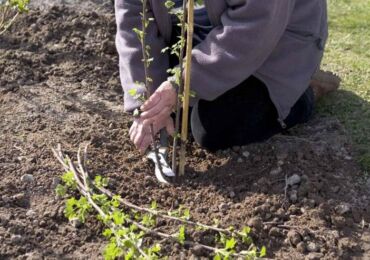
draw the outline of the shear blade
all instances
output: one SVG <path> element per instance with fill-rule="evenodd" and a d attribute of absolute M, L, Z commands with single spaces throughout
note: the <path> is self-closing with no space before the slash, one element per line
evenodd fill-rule
<path fill-rule="evenodd" d="M 162 167 L 163 176 L 162 174 L 159 166 L 157 162 L 155 153 L 156 152 L 152 151 L 148 153 L 147 158 L 153 161 L 155 165 L 155 174 L 157 178 L 160 182 L 167 183 L 168 183 L 164 176 L 169 177 L 175 177 L 175 175 L 174 173 L 166 161 L 165 158 L 167 151 L 167 149 L 165 148 L 160 148 L 158 153 L 160 166 Z"/>

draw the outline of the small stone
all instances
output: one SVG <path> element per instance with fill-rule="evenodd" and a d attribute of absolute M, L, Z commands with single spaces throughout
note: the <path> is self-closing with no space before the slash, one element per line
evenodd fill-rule
<path fill-rule="evenodd" d="M 312 242 L 309 242 L 307 246 L 307 250 L 310 252 L 318 252 L 319 250 L 319 248 L 316 243 Z"/>
<path fill-rule="evenodd" d="M 22 236 L 20 235 L 12 235 L 10 239 L 12 243 L 17 244 L 19 244 L 22 240 Z"/>
<path fill-rule="evenodd" d="M 253 228 L 257 230 L 261 230 L 263 226 L 263 222 L 262 218 L 258 217 L 254 217 L 250 219 L 247 223 L 248 226 Z"/>
<path fill-rule="evenodd" d="M 12 196 L 11 199 L 12 201 L 13 199 L 14 203 L 21 207 L 27 207 L 28 205 L 28 201 L 26 195 L 23 193 L 19 193 L 17 194 Z"/>
<path fill-rule="evenodd" d="M 277 164 L 279 165 L 277 166 L 283 166 L 284 165 L 284 161 L 282 160 L 278 160 Z"/>
<path fill-rule="evenodd" d="M 241 148 L 239 147 L 241 146 L 233 146 L 232 149 L 234 152 L 239 152 Z"/>
<path fill-rule="evenodd" d="M 295 174 L 293 175 L 292 176 L 288 178 L 287 183 L 290 186 L 297 185 L 295 184 L 300 184 L 301 180 L 301 177 L 299 175 Z"/>
<path fill-rule="evenodd" d="M 291 202 L 294 203 L 296 203 L 298 200 L 297 190 L 292 190 L 290 194 L 290 198 L 289 196 Z"/>
<path fill-rule="evenodd" d="M 229 194 L 230 199 L 231 198 L 234 198 L 236 195 L 234 191 L 231 191 Z"/>
<path fill-rule="evenodd" d="M 366 183 L 367 188 L 370 189 L 370 179 L 369 177 Z"/>
<path fill-rule="evenodd" d="M 337 193 L 339 192 L 340 188 L 339 186 L 334 186 L 331 188 L 332 192 Z"/>
<path fill-rule="evenodd" d="M 346 226 L 346 219 L 342 216 L 332 216 L 331 218 L 332 224 L 338 228 L 342 228 Z"/>
<path fill-rule="evenodd" d="M 246 151 L 245 151 L 241 154 L 246 158 L 248 158 L 250 156 L 250 152 Z"/>
<path fill-rule="evenodd" d="M 342 203 L 336 207 L 335 210 L 339 215 L 343 215 L 349 212 L 350 212 L 351 208 L 349 204 L 347 203 Z"/>
<path fill-rule="evenodd" d="M 269 232 L 269 236 L 279 237 L 283 237 L 284 235 L 282 231 L 281 229 L 280 231 L 280 229 L 276 227 L 272 227 Z"/>
<path fill-rule="evenodd" d="M 202 247 L 198 245 L 194 246 L 192 249 L 192 253 L 196 256 L 202 256 L 204 255 L 204 251 Z"/>
<path fill-rule="evenodd" d="M 32 183 L 34 180 L 34 178 L 32 174 L 25 174 L 21 177 L 21 181 L 25 183 Z"/>
<path fill-rule="evenodd" d="M 282 172 L 282 168 L 280 166 L 276 168 L 271 170 L 270 173 L 270 175 L 277 175 L 281 173 Z"/>
<path fill-rule="evenodd" d="M 297 246 L 302 240 L 302 238 L 299 232 L 295 231 L 296 230 L 292 230 L 290 231 L 289 231 L 287 235 L 290 242 L 293 246 Z"/>
<path fill-rule="evenodd" d="M 26 212 L 26 216 L 31 218 L 35 216 L 36 214 L 37 213 L 33 210 L 31 209 Z"/>
<path fill-rule="evenodd" d="M 52 183 L 51 188 L 54 189 L 59 185 L 61 180 L 60 179 L 59 177 L 55 177 L 52 179 Z"/>
<path fill-rule="evenodd" d="M 311 253 L 307 255 L 306 259 L 309 260 L 319 260 L 323 258 L 325 256 L 321 253 Z"/>
<path fill-rule="evenodd" d="M 34 23 L 30 25 L 30 29 L 34 32 L 38 30 L 38 28 L 37 24 Z"/>
<path fill-rule="evenodd" d="M 72 218 L 70 221 L 70 223 L 73 227 L 78 228 L 82 226 L 82 222 L 77 218 Z"/>
<path fill-rule="evenodd" d="M 27 257 L 26 260 L 36 260 L 43 259 L 43 255 L 40 253 L 36 251 L 35 252 L 31 252 L 26 254 L 25 256 Z"/>
<path fill-rule="evenodd" d="M 229 210 L 229 208 L 228 204 L 224 203 L 221 203 L 218 208 L 220 210 L 218 211 L 223 211 L 224 212 L 228 210 Z"/>
<path fill-rule="evenodd" d="M 237 161 L 239 163 L 243 163 L 244 162 L 242 158 L 238 158 Z"/>
<path fill-rule="evenodd" d="M 302 253 L 303 255 L 306 251 L 306 246 L 304 242 L 299 242 L 296 247 L 298 252 Z"/>

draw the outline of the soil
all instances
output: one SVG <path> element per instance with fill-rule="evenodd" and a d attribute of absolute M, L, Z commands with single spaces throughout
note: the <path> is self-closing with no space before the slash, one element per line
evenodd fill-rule
<path fill-rule="evenodd" d="M 265 142 L 213 153 L 209 153 L 194 144 L 189 145 L 186 175 L 171 186 L 163 186 L 156 181 L 153 172 L 153 165 L 136 152 L 128 137 L 131 118 L 122 112 L 122 94 L 117 67 L 118 60 L 114 45 L 115 23 L 113 11 L 79 11 L 64 7 L 52 7 L 47 11 L 34 9 L 20 19 L 8 33 L 0 37 L 0 218 L 0 259 L 99 259 L 106 242 L 101 234 L 103 227 L 96 220 L 89 220 L 83 227 L 75 228 L 63 216 L 64 202 L 55 196 L 54 189 L 62 173 L 62 169 L 49 149 L 60 143 L 68 153 L 74 154 L 81 143 L 89 142 L 89 171 L 109 177 L 111 190 L 139 205 L 148 205 L 155 199 L 161 208 L 168 210 L 181 204 L 191 209 L 192 219 L 210 224 L 217 218 L 221 227 L 252 225 L 254 239 L 258 246 L 267 246 L 268 257 L 276 259 L 370 259 L 370 187 L 370 183 L 354 160 L 353 148 L 344 128 L 336 118 L 322 118 L 318 115 L 306 125 L 300 126 Z M 199 254 L 190 249 L 168 242 L 161 251 L 172 259 L 187 259 Z M 288 188 L 285 198 L 285 177 L 296 182 Z M 206 235 L 195 239 L 207 240 Z"/>

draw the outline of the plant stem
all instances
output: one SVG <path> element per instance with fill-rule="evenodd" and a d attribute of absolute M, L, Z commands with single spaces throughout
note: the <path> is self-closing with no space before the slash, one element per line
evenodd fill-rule
<path fill-rule="evenodd" d="M 243 235 L 239 232 L 233 232 L 229 230 L 208 225 L 193 221 L 188 220 L 181 218 L 169 215 L 164 212 L 159 211 L 148 208 L 141 207 L 130 202 L 122 198 L 118 198 L 119 202 L 126 207 L 134 210 L 143 212 L 148 213 L 161 218 L 170 220 L 193 226 L 201 227 L 205 229 L 224 233 L 230 235 Z M 54 155 L 63 166 L 65 171 L 69 171 L 73 172 L 78 186 L 83 188 L 86 184 L 85 185 L 81 182 L 77 172 L 76 167 L 68 156 L 64 156 L 61 150 L 60 146 L 58 146 L 57 150 L 52 149 Z M 81 173 L 85 179 L 85 175 L 88 184 L 92 185 L 97 190 L 111 198 L 112 198 L 116 195 L 107 189 L 103 187 L 97 187 L 93 185 L 90 177 L 83 163 L 83 162 L 87 162 L 85 158 L 82 162 L 80 153 L 78 152 L 77 156 L 78 164 L 78 172 L 82 172 Z M 87 158 L 86 151 L 86 147 L 84 157 Z M 66 160 L 68 163 L 67 165 Z"/>
<path fill-rule="evenodd" d="M 191 68 L 192 54 L 193 32 L 194 26 L 194 0 L 189 0 L 187 4 L 188 4 L 187 21 L 188 19 L 187 26 L 186 57 L 184 86 L 183 105 L 182 123 L 181 140 L 180 158 L 179 167 L 179 174 L 184 176 L 185 168 L 186 147 L 188 135 L 188 121 L 189 109 L 190 87 Z"/>
<path fill-rule="evenodd" d="M 184 86 L 183 74 L 184 70 L 183 65 L 184 61 L 185 37 L 186 27 L 187 7 L 186 9 L 187 4 L 187 0 L 183 0 L 183 4 L 182 11 L 183 9 L 183 14 L 181 22 L 181 34 L 180 38 L 181 44 L 181 48 L 179 58 L 180 73 L 178 94 L 184 93 L 183 92 Z M 178 139 L 178 134 L 180 130 L 180 122 L 181 104 L 182 104 L 179 94 L 178 96 L 176 102 L 176 107 L 175 130 L 175 135 L 173 141 L 172 165 L 172 170 L 175 174 L 176 176 L 177 172 L 177 151 L 178 143 L 179 137 Z"/>
<path fill-rule="evenodd" d="M 86 153 L 84 156 L 84 160 L 81 159 L 81 150 L 78 151 L 77 157 L 78 166 L 76 167 L 68 155 L 64 155 L 59 144 L 57 149 L 52 149 L 54 155 L 66 171 L 71 171 L 73 174 L 77 184 L 77 188 L 81 195 L 85 196 L 90 204 L 98 213 L 103 219 L 107 219 L 113 212 L 109 211 L 106 213 L 100 206 L 96 204 L 92 196 L 94 194 L 92 188 L 99 190 L 101 190 L 93 184 L 84 166 L 85 165 Z M 174 242 L 178 242 L 177 234 L 168 234 L 149 228 L 134 220 L 130 219 L 125 219 L 126 222 L 134 225 L 147 234 L 155 235 L 162 238 L 169 239 Z M 215 253 L 220 252 L 220 249 L 215 247 L 209 246 L 199 243 L 185 240 L 183 244 L 189 246 L 195 247 L 196 246 L 208 251 Z M 148 212 L 156 216 L 157 212 L 152 210 L 142 208 L 131 204 L 132 208 Z M 105 223 L 105 224 L 115 231 L 120 227 L 110 220 Z M 139 245 L 133 243 L 137 251 L 144 257 L 148 257 Z M 202 224 L 196 224 L 198 223 L 183 220 L 172 217 L 173 220 L 181 220 L 186 223 L 193 224 L 197 226 L 202 226 Z M 219 232 L 231 234 L 229 230 L 217 229 L 217 230 L 213 227 L 209 228 Z M 246 257 L 246 254 L 236 253 L 232 253 L 231 256 L 238 257 Z M 124 238 L 130 239 L 126 234 Z M 106 191 L 102 193 L 107 195 Z M 111 197 L 113 196 L 109 195 L 107 196 Z"/>
<path fill-rule="evenodd" d="M 147 53 L 146 36 L 146 30 L 147 24 L 145 23 L 149 22 L 147 16 L 147 6 L 148 0 L 142 0 L 143 5 L 142 12 L 142 30 L 143 34 L 141 40 L 142 50 L 144 69 L 145 82 L 146 92 L 146 99 L 149 99 L 151 95 L 150 86 L 148 67 L 149 67 L 149 61 Z M 152 148 L 154 151 L 158 167 L 162 176 L 163 176 L 163 169 L 160 160 L 158 146 L 157 148 L 156 142 L 153 123 L 150 126 L 150 132 L 152 139 Z"/>

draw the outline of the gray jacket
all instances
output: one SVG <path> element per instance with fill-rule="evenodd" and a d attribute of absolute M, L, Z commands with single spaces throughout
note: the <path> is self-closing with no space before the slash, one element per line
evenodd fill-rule
<path fill-rule="evenodd" d="M 309 85 L 311 77 L 320 65 L 327 36 L 327 13 L 326 0 L 204 0 L 210 21 L 215 27 L 202 43 L 193 48 L 192 53 L 193 57 L 191 78 L 191 87 L 198 99 L 212 100 L 239 84 L 252 74 L 267 85 L 271 98 L 277 109 L 279 116 L 279 121 L 285 119 L 291 108 Z M 140 16 L 142 5 L 140 0 L 115 0 L 117 27 L 116 44 L 119 55 L 119 62 L 121 82 L 124 90 L 124 105 L 125 111 L 132 111 L 141 104 L 127 93 L 129 89 L 136 88 L 139 93 L 143 91 L 143 87 L 136 83 L 144 81 L 141 48 L 140 43 L 132 29 L 141 27 Z M 155 17 L 155 22 L 151 23 L 148 29 L 147 41 L 151 48 L 151 55 L 154 59 L 149 71 L 150 75 L 153 80 L 153 88 L 157 87 L 168 78 L 167 70 L 169 65 L 168 55 L 160 52 L 171 39 L 171 19 L 164 5 L 165 0 L 150 0 L 150 11 L 149 15 Z"/>

